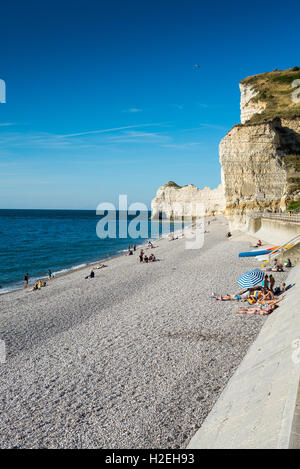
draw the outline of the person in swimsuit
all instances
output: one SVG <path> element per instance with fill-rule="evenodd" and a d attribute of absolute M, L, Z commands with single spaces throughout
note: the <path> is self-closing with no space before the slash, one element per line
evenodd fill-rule
<path fill-rule="evenodd" d="M 29 280 L 29 273 L 26 273 L 24 277 L 24 288 L 27 288 Z"/>

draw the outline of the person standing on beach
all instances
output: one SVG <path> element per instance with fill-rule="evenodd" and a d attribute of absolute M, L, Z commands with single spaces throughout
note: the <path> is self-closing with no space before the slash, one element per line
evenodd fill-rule
<path fill-rule="evenodd" d="M 136 244 L 133 244 L 133 250 L 136 251 Z"/>
<path fill-rule="evenodd" d="M 272 274 L 270 276 L 270 289 L 273 294 L 274 292 L 275 279 Z"/>
<path fill-rule="evenodd" d="M 264 289 L 268 289 L 269 287 L 269 279 L 267 274 L 266 274 L 262 283 L 262 286 Z"/>
<path fill-rule="evenodd" d="M 50 269 L 48 269 L 48 273 L 49 281 L 52 277 L 52 273 Z"/>
<path fill-rule="evenodd" d="M 24 288 L 27 288 L 29 280 L 29 273 L 26 273 L 24 277 Z"/>

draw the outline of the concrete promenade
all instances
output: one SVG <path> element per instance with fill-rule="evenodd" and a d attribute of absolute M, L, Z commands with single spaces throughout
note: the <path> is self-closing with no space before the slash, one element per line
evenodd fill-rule
<path fill-rule="evenodd" d="M 189 449 L 202 448 L 247 448 L 275 449 L 300 448 L 300 394 L 299 389 L 300 367 L 300 264 L 292 269 L 288 277 L 287 284 L 294 285 L 286 294 L 285 298 L 278 309 L 269 317 L 258 336 L 208 416 L 188 445 Z"/>

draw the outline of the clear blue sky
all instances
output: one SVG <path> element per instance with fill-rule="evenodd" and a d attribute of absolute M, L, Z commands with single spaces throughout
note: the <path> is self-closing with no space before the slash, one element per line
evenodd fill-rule
<path fill-rule="evenodd" d="M 105 1 L 50 1 L 7 2 L 1 6 L 0 27 L 1 54 L 0 75 L 7 85 L 7 102 L 0 105 L 0 208 L 72 208 L 93 209 L 102 201 L 116 202 L 119 193 L 128 194 L 129 200 L 149 203 L 159 186 L 172 179 L 181 185 L 192 183 L 200 187 L 216 187 L 220 181 L 220 167 L 218 161 L 218 145 L 220 140 L 239 119 L 239 81 L 247 76 L 279 68 L 284 69 L 300 64 L 299 29 L 300 6 L 298 1 L 220 1 L 210 2 L 197 0 Z"/>

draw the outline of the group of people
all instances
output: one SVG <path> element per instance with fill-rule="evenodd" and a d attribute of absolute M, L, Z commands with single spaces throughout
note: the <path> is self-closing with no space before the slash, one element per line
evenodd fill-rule
<path fill-rule="evenodd" d="M 132 250 L 130 245 L 128 245 L 128 247 L 127 255 L 133 255 L 136 250 L 136 244 L 133 244 L 132 248 Z"/>
<path fill-rule="evenodd" d="M 216 295 L 212 294 L 211 298 L 222 301 L 235 301 L 244 302 L 251 306 L 251 308 L 242 307 L 235 313 L 248 314 L 255 314 L 260 315 L 269 314 L 276 308 L 278 303 L 283 300 L 283 295 L 279 298 L 275 298 L 275 295 L 281 295 L 286 292 L 287 288 L 284 282 L 281 287 L 274 288 L 275 282 L 274 278 L 271 274 L 269 279 L 267 274 L 260 286 L 249 288 L 234 295 L 222 295 L 218 298 Z"/>
<path fill-rule="evenodd" d="M 148 257 L 144 252 L 142 248 L 139 255 L 140 263 L 146 263 L 158 261 L 160 259 L 157 259 L 155 255 L 152 252 Z"/>
<path fill-rule="evenodd" d="M 38 282 L 35 282 L 31 291 L 33 291 L 40 290 L 41 288 L 46 286 L 47 284 L 47 282 L 46 281 L 38 280 Z"/>
<path fill-rule="evenodd" d="M 89 279 L 89 278 L 91 279 L 95 277 L 95 274 L 94 269 L 92 269 L 89 275 L 85 277 L 85 279 Z M 107 265 L 103 264 L 98 265 L 100 266 L 94 267 L 97 269 L 101 269 L 107 267 Z"/>
<path fill-rule="evenodd" d="M 157 259 L 155 255 L 152 252 L 148 257 L 147 253 L 146 255 L 143 249 L 141 249 L 139 255 L 140 264 L 141 263 L 147 263 L 152 262 L 160 260 L 158 259 Z M 132 249 L 130 245 L 128 246 L 127 255 L 129 256 L 133 255 L 136 250 L 136 244 L 133 244 Z M 153 249 L 157 246 L 154 246 L 151 240 L 148 240 L 147 247 L 149 249 Z"/>
<path fill-rule="evenodd" d="M 33 284 L 33 287 L 31 291 L 34 291 L 39 289 L 47 284 L 46 281 L 39 280 Z M 28 272 L 24 275 L 24 288 L 27 288 L 29 284 L 29 280 L 30 276 Z M 51 270 L 49 268 L 47 274 L 48 275 L 48 279 L 50 280 L 54 277 Z"/>

